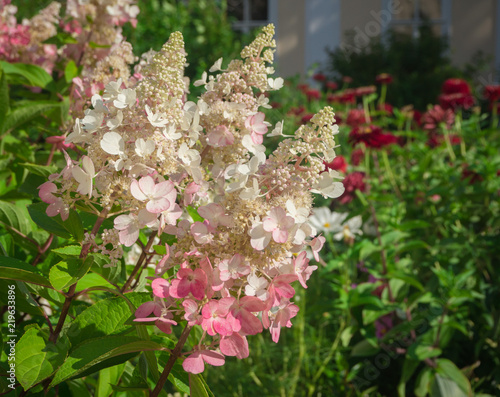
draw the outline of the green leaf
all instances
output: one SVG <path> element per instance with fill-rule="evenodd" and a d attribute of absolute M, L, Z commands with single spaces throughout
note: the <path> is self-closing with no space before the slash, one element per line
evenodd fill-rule
<path fill-rule="evenodd" d="M 194 222 L 203 222 L 204 218 L 201 217 L 198 213 L 196 209 L 191 206 L 187 206 L 186 208 L 189 215 L 190 215 Z"/>
<path fill-rule="evenodd" d="M 81 246 L 73 245 L 69 245 L 67 246 L 61 247 L 53 249 L 52 251 L 64 259 L 68 258 L 79 257 L 79 256 L 81 252 Z"/>
<path fill-rule="evenodd" d="M 87 273 L 93 263 L 93 259 L 89 257 L 84 261 L 79 258 L 68 258 L 58 263 L 51 268 L 49 274 L 49 279 L 54 289 L 61 291 L 75 283 Z"/>
<path fill-rule="evenodd" d="M 28 235 L 31 230 L 31 227 L 29 221 L 26 217 L 25 210 L 24 211 L 20 208 L 8 202 L 0 201 L 0 222 L 2 222 L 26 235 Z"/>
<path fill-rule="evenodd" d="M 430 390 L 430 386 L 432 379 L 433 373 L 434 375 L 433 369 L 429 367 L 425 367 L 419 374 L 416 381 L 414 392 L 417 397 L 426 397 Z"/>
<path fill-rule="evenodd" d="M 99 377 L 95 397 L 107 397 L 111 395 L 113 390 L 112 385 L 117 384 L 123 371 L 124 364 L 120 364 L 115 366 L 106 368 L 99 371 Z"/>
<path fill-rule="evenodd" d="M 76 242 L 82 242 L 84 235 L 83 225 L 78 213 L 71 209 L 67 220 L 63 221 L 60 216 L 50 217 L 46 214 L 47 204 L 43 203 L 35 203 L 28 206 L 28 211 L 32 219 L 38 226 L 47 231 L 60 237 L 67 239 L 73 238 Z"/>
<path fill-rule="evenodd" d="M 468 396 L 472 396 L 472 391 L 471 386 L 469 381 L 462 371 L 451 361 L 449 359 L 441 358 L 436 361 L 437 365 L 436 369 L 437 373 L 452 380 L 460 389 L 464 394 Z"/>
<path fill-rule="evenodd" d="M 95 287 L 103 287 L 111 289 L 114 289 L 115 287 L 100 275 L 95 273 L 89 273 L 88 273 L 80 279 L 77 285 L 76 292 Z"/>
<path fill-rule="evenodd" d="M 462 391 L 455 381 L 450 379 L 446 377 L 441 376 L 440 374 L 436 374 L 431 385 L 430 394 L 431 397 L 464 397 L 473 396 L 467 394 Z"/>
<path fill-rule="evenodd" d="M 190 396 L 193 397 L 209 397 L 208 391 L 207 391 L 205 387 L 205 383 L 202 378 L 201 374 L 189 374 L 189 380 Z"/>
<path fill-rule="evenodd" d="M 36 65 L 19 63 L 9 63 L 4 61 L 0 61 L 0 64 L 9 79 L 12 83 L 22 84 L 44 88 L 51 82 L 53 81 L 52 77 L 42 68 Z"/>
<path fill-rule="evenodd" d="M 352 358 L 353 357 L 366 356 L 371 356 L 375 354 L 375 353 L 379 351 L 379 347 L 375 347 L 367 340 L 363 340 L 359 342 L 352 348 L 351 353 Z"/>
<path fill-rule="evenodd" d="M 421 362 L 416 361 L 406 358 L 404 362 L 401 377 L 398 386 L 398 397 L 405 397 L 406 385 Z"/>
<path fill-rule="evenodd" d="M 48 341 L 49 335 L 47 331 L 41 329 L 36 325 L 28 329 L 20 339 L 16 345 L 16 377 L 25 390 L 29 388 L 52 375 L 63 362 L 66 356 L 68 345 L 60 339 L 56 345 Z"/>
<path fill-rule="evenodd" d="M 9 89 L 8 86 L 6 76 L 0 65 L 0 129 L 10 109 Z"/>
<path fill-rule="evenodd" d="M 442 350 L 438 348 L 428 344 L 418 342 L 411 345 L 408 350 L 408 357 L 411 359 L 421 361 L 425 360 L 425 359 L 438 356 L 442 354 Z"/>
<path fill-rule="evenodd" d="M 17 280 L 52 288 L 51 284 L 47 278 L 42 275 L 40 271 L 36 268 L 29 265 L 17 259 L 3 256 L 0 256 L 0 278 L 5 279 Z"/>
<path fill-rule="evenodd" d="M 55 44 L 58 46 L 56 47 L 61 47 L 65 44 L 77 44 L 78 42 L 79 41 L 75 38 L 69 33 L 64 32 L 60 32 L 56 35 L 51 37 L 43 42 L 45 44 Z"/>
<path fill-rule="evenodd" d="M 55 221 L 64 227 L 68 231 L 69 231 L 75 240 L 75 241 L 80 242 L 84 239 L 84 230 L 82 222 L 78 212 L 74 210 L 70 210 L 68 218 L 64 222 L 59 215 L 55 217 Z"/>
<path fill-rule="evenodd" d="M 398 279 L 403 281 L 406 283 L 415 287 L 421 291 L 425 291 L 423 286 L 416 278 L 411 275 L 405 274 L 402 272 L 391 272 L 386 276 L 390 279 Z"/>
<path fill-rule="evenodd" d="M 422 228 L 426 228 L 430 227 L 430 223 L 420 220 L 413 220 L 402 223 L 398 226 L 399 230 L 404 231 L 405 231 Z"/>
<path fill-rule="evenodd" d="M 19 165 L 31 172 L 35 174 L 46 178 L 57 171 L 57 169 L 54 165 L 46 166 L 39 165 L 30 163 L 20 163 Z"/>
<path fill-rule="evenodd" d="M 104 44 L 99 44 L 95 42 L 91 41 L 89 43 L 89 47 L 92 48 L 109 48 L 112 46 Z"/>
<path fill-rule="evenodd" d="M 45 103 L 36 103 L 19 107 L 11 111 L 7 116 L 0 132 L 4 132 L 9 130 L 14 129 L 31 120 L 41 114 L 47 111 L 56 108 L 62 105 L 58 102 L 47 102 Z"/>
<path fill-rule="evenodd" d="M 96 253 L 92 253 L 88 255 L 93 257 L 94 262 L 92 266 L 91 271 L 98 274 L 106 280 L 115 285 L 120 279 L 121 273 L 121 264 L 120 260 L 115 266 L 106 266 L 110 264 L 110 259 L 108 256 Z"/>
<path fill-rule="evenodd" d="M 97 364 L 101 363 L 113 357 L 133 353 L 149 350 L 162 350 L 162 346 L 154 342 L 141 340 L 135 337 L 119 336 L 107 336 L 105 337 L 87 340 L 76 347 L 69 355 L 57 372 L 50 386 L 52 387 L 70 378 L 75 377 Z"/>
<path fill-rule="evenodd" d="M 359 260 L 363 260 L 365 259 L 374 253 L 381 251 L 381 247 L 372 243 L 371 241 L 367 240 L 362 240 L 360 244 L 359 244 L 361 247 L 359 253 Z"/>
<path fill-rule="evenodd" d="M 75 346 L 90 338 L 95 338 L 118 333 L 131 328 L 131 326 L 124 323 L 132 316 L 133 312 L 127 302 L 122 298 L 117 297 L 101 300 L 91 306 L 85 310 L 74 319 L 66 332 L 72 345 Z"/>
<path fill-rule="evenodd" d="M 47 206 L 45 203 L 35 203 L 37 204 L 32 204 L 27 207 L 29 213 L 32 220 L 41 228 L 49 232 L 50 233 L 65 239 L 70 239 L 71 235 L 66 228 L 65 228 L 57 222 L 56 223 L 55 217 L 50 217 L 45 213 Z"/>
<path fill-rule="evenodd" d="M 73 78 L 77 77 L 79 72 L 75 62 L 71 59 L 67 64 L 65 68 L 64 75 L 65 73 L 65 79 L 67 83 L 71 83 L 73 79 Z"/>
<path fill-rule="evenodd" d="M 417 250 L 418 249 L 426 249 L 426 250 L 430 249 L 430 247 L 426 242 L 419 240 L 411 240 L 413 241 L 406 242 L 397 246 L 396 251 L 397 254 L 400 254 L 404 252 Z"/>

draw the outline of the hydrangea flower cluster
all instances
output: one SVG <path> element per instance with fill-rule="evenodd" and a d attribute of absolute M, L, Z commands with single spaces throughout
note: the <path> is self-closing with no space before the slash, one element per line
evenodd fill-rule
<path fill-rule="evenodd" d="M 247 337 L 269 329 L 274 342 L 278 341 L 281 327 L 289 327 L 299 308 L 291 302 L 295 292 L 292 283 L 297 280 L 303 287 L 316 267 L 309 264 L 305 249 L 310 249 L 317 260 L 325 240 L 310 223 L 314 193 L 333 198 L 341 195 L 344 190 L 339 172 L 324 167 L 336 157 L 334 136 L 338 131 L 332 108 L 326 107 L 312 118 L 310 125 L 301 126 L 293 136 L 283 136 L 281 122 L 271 130 L 261 109 L 269 107 L 265 92 L 281 88 L 283 79 L 268 77 L 273 71 L 274 26 L 269 24 L 241 54 L 242 60 L 232 60 L 225 70 L 220 60 L 194 84 L 205 86 L 205 92 L 195 101 L 187 101 L 184 74 L 186 57 L 182 35 L 174 32 L 160 51 L 141 67 L 141 79 L 134 87 L 125 88 L 121 79 L 108 83 L 102 95 L 92 95 L 92 105 L 76 123 L 65 141 L 84 147 L 87 152 L 77 163 L 68 156 L 65 168 L 40 187 L 40 198 L 48 204 L 47 215 L 67 218 L 70 207 L 104 208 L 103 213 L 113 218 L 114 228 L 103 232 L 101 245 L 95 242 L 96 236 L 86 236 L 94 250 L 105 252 L 115 261 L 121 259 L 122 246 L 131 247 L 137 240 L 141 230 L 151 230 L 152 236 L 169 237 L 173 244 L 165 244 L 166 254 L 157 262 L 152 283 L 153 300 L 142 305 L 136 311 L 136 321 L 154 323 L 159 330 L 168 334 L 179 321 L 186 320 L 189 326 L 200 325 L 205 332 L 198 344 L 183 362 L 184 370 L 193 373 L 203 372 L 205 363 L 222 366 L 225 356 L 248 357 Z M 266 157 L 262 139 L 266 136 L 282 136 L 282 142 L 270 156 Z"/>

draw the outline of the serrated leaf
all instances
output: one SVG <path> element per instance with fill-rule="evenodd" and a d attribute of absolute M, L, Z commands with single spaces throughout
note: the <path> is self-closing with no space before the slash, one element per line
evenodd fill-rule
<path fill-rule="evenodd" d="M 6 117 L 5 121 L 2 126 L 2 133 L 9 130 L 14 129 L 20 126 L 36 117 L 41 114 L 47 111 L 55 108 L 60 106 L 60 103 L 56 102 L 49 102 L 47 103 L 39 103 L 27 105 L 22 106 L 12 110 Z"/>
<path fill-rule="evenodd" d="M 79 256 L 81 252 L 81 246 L 73 245 L 70 245 L 66 246 L 53 249 L 52 251 L 64 259 L 67 258 L 75 257 L 79 257 Z"/>
<path fill-rule="evenodd" d="M 50 386 L 52 387 L 72 377 L 76 377 L 93 366 L 111 358 L 117 356 L 149 350 L 161 350 L 162 346 L 154 342 L 141 340 L 135 337 L 119 336 L 107 336 L 105 337 L 87 340 L 74 348 L 57 372 Z"/>
<path fill-rule="evenodd" d="M 0 256 L 0 278 L 5 279 L 17 280 L 25 282 L 39 285 L 47 287 L 52 288 L 50 281 L 44 276 L 41 273 L 38 269 L 21 261 L 17 259 L 3 256 Z"/>
<path fill-rule="evenodd" d="M 49 274 L 49 279 L 54 289 L 61 291 L 75 283 L 87 273 L 93 262 L 92 258 L 88 258 L 84 261 L 78 258 L 68 258 L 58 263 L 51 268 Z"/>
<path fill-rule="evenodd" d="M 126 320 L 130 318 L 133 313 L 127 302 L 122 298 L 110 298 L 103 300 L 97 302 L 85 310 L 75 318 L 67 330 L 66 334 L 74 347 L 89 338 L 95 338 L 122 332 L 128 328 L 131 328 L 130 325 L 125 325 Z"/>
<path fill-rule="evenodd" d="M 57 171 L 57 169 L 54 165 L 46 166 L 39 165 L 30 163 L 20 163 L 21 166 L 31 172 L 35 174 L 46 178 Z"/>
<path fill-rule="evenodd" d="M 49 336 L 47 331 L 41 329 L 37 326 L 28 329 L 20 339 L 16 345 L 16 377 L 25 390 L 26 390 L 52 375 L 63 362 L 66 356 L 68 344 L 60 341 L 55 345 L 48 341 Z"/>
<path fill-rule="evenodd" d="M 112 289 L 116 288 L 100 275 L 95 273 L 89 272 L 79 280 L 76 288 L 76 292 L 84 290 L 95 287 L 102 287 Z"/>
<path fill-rule="evenodd" d="M 44 88 L 51 82 L 53 81 L 52 77 L 41 67 L 33 64 L 13 63 L 9 63 L 1 60 L 0 63 L 9 81 L 22 84 Z"/>

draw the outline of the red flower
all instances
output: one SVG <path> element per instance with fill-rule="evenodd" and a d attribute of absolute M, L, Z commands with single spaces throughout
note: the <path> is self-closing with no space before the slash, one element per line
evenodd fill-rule
<path fill-rule="evenodd" d="M 443 109 L 454 109 L 458 107 L 462 108 L 467 109 L 471 108 L 474 104 L 474 99 L 472 95 L 468 94 L 456 93 L 450 94 L 443 94 L 439 96 L 439 101 Z"/>
<path fill-rule="evenodd" d="M 301 124 L 305 124 L 309 122 L 312 118 L 314 115 L 315 114 L 307 113 L 309 114 L 305 114 L 301 119 Z"/>
<path fill-rule="evenodd" d="M 441 90 L 442 94 L 457 94 L 457 93 L 466 95 L 471 93 L 470 87 L 468 83 L 464 80 L 459 78 L 450 78 L 452 79 L 447 79 L 443 84 Z"/>
<path fill-rule="evenodd" d="M 476 184 L 474 183 L 479 182 L 483 181 L 483 177 L 478 173 L 470 169 L 469 170 L 469 165 L 465 162 L 462 166 L 462 171 L 461 178 L 462 180 L 469 179 L 469 184 Z"/>
<path fill-rule="evenodd" d="M 302 84 L 298 84 L 297 87 L 299 90 L 305 93 L 309 88 L 309 85 L 304 83 L 300 83 Z"/>
<path fill-rule="evenodd" d="M 342 156 L 337 156 L 329 163 L 324 163 L 328 170 L 329 169 L 336 170 L 345 173 L 347 168 L 347 163 L 344 157 Z"/>
<path fill-rule="evenodd" d="M 332 102 L 344 104 L 354 104 L 356 103 L 356 99 L 355 92 L 353 89 L 347 89 L 343 91 L 343 92 L 335 94 L 330 94 L 326 97 L 328 102 Z"/>
<path fill-rule="evenodd" d="M 490 102 L 494 102 L 499 100 L 500 98 L 500 85 L 489 85 L 485 87 L 484 93 L 484 97 L 490 101 Z"/>
<path fill-rule="evenodd" d="M 319 100 L 321 96 L 321 94 L 319 90 L 313 89 L 308 89 L 305 93 L 309 101 L 314 100 Z"/>
<path fill-rule="evenodd" d="M 355 95 L 358 96 L 362 96 L 369 95 L 376 92 L 376 87 L 372 85 L 373 86 L 369 86 L 359 87 L 355 89 Z"/>
<path fill-rule="evenodd" d="M 428 110 L 421 118 L 421 122 L 423 125 L 423 129 L 433 131 L 438 128 L 440 123 L 444 123 L 447 129 L 450 129 L 454 122 L 455 115 L 451 109 L 443 109 L 440 105 L 435 105 L 432 109 Z"/>
<path fill-rule="evenodd" d="M 326 81 L 326 76 L 324 74 L 320 73 L 317 73 L 313 75 L 313 78 L 315 81 L 322 82 Z"/>
<path fill-rule="evenodd" d="M 381 84 L 391 84 L 393 81 L 393 76 L 387 73 L 383 73 L 376 76 L 376 83 Z"/>
<path fill-rule="evenodd" d="M 387 103 L 384 103 L 382 107 L 382 104 L 379 104 L 378 109 L 385 114 L 392 115 L 393 115 L 393 106 Z"/>
<path fill-rule="evenodd" d="M 348 76 L 344 76 L 342 79 L 342 82 L 346 84 L 349 84 L 353 82 L 353 79 L 352 78 Z"/>
<path fill-rule="evenodd" d="M 348 114 L 346 121 L 346 124 L 352 127 L 352 128 L 356 128 L 365 123 L 366 123 L 366 119 L 364 110 L 360 109 L 351 109 Z"/>
<path fill-rule="evenodd" d="M 329 81 L 325 83 L 325 85 L 328 90 L 333 90 L 331 91 L 337 90 L 338 86 L 337 83 L 330 81 Z"/>
<path fill-rule="evenodd" d="M 364 158 L 365 155 L 363 150 L 360 148 L 353 150 L 351 154 L 351 162 L 354 166 L 358 166 Z"/>
<path fill-rule="evenodd" d="M 354 199 L 355 195 L 355 191 L 358 190 L 365 193 L 367 187 L 364 181 L 365 173 L 357 171 L 347 175 L 344 179 L 343 182 L 345 189 L 344 193 L 339 199 L 341 204 L 346 204 L 350 202 Z"/>
<path fill-rule="evenodd" d="M 304 112 L 305 111 L 305 107 L 303 106 L 301 106 L 297 108 L 293 107 L 288 111 L 288 115 L 289 114 L 293 115 L 298 116 Z"/>
<path fill-rule="evenodd" d="M 377 126 L 372 125 L 368 126 L 364 126 L 355 128 L 350 132 L 349 137 L 349 141 L 355 145 L 361 142 L 364 142 L 366 146 L 374 148 L 379 148 L 395 143 L 397 143 L 398 139 L 397 137 L 389 133 L 383 133 L 381 128 Z"/>

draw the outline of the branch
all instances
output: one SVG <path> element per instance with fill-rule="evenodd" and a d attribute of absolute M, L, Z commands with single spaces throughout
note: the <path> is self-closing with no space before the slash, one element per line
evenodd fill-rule
<path fill-rule="evenodd" d="M 192 327 L 188 325 L 186 325 L 174 349 L 171 354 L 167 363 L 154 389 L 150 394 L 150 397 L 157 397 L 163 388 L 164 385 L 177 359 L 180 355 L 183 347 L 188 337 Z"/>

